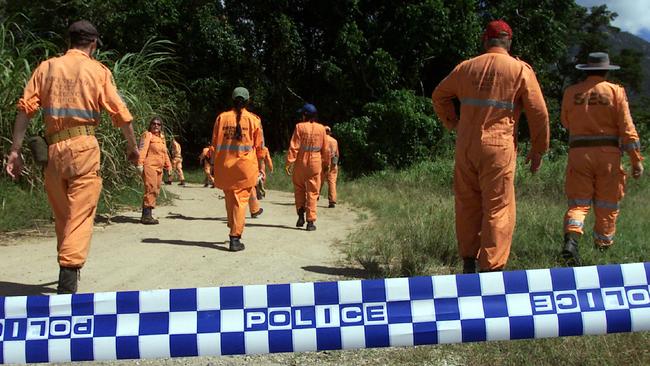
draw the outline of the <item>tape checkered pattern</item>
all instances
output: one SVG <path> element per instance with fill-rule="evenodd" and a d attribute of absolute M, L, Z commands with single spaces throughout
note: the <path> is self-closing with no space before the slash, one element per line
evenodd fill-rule
<path fill-rule="evenodd" d="M 0 363 L 51 362 L 290 352 L 502 340 L 629 332 L 650 330 L 650 263 L 629 264 L 425 277 L 282 284 L 44 296 L 0 297 Z"/>

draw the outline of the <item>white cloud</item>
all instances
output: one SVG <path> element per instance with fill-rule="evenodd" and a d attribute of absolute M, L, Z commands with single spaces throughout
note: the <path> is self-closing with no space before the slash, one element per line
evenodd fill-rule
<path fill-rule="evenodd" d="M 596 0 L 577 0 L 576 3 L 586 7 L 598 6 L 603 4 L 607 5 L 608 9 L 617 13 L 618 17 L 613 21 L 612 25 L 630 33 L 638 35 L 643 30 L 650 31 L 650 16 L 647 15 L 650 10 L 650 0 L 618 0 L 614 1 Z"/>

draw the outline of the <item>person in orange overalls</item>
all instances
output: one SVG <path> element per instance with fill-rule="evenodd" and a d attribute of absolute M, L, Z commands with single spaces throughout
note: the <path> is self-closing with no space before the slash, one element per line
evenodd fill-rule
<path fill-rule="evenodd" d="M 267 147 L 264 147 L 264 161 L 263 159 L 261 170 L 263 173 L 258 181 L 256 188 L 257 199 L 261 201 L 264 197 L 265 199 L 266 191 L 264 186 L 267 178 L 266 171 L 267 166 L 270 172 L 274 171 L 272 159 L 269 151 Z"/>
<path fill-rule="evenodd" d="M 173 136 L 172 141 L 172 157 L 171 161 L 172 167 L 172 172 L 175 172 L 179 180 L 179 185 L 185 186 L 185 182 L 184 177 L 182 166 L 182 160 L 181 147 L 178 141 L 176 136 Z M 168 180 L 165 184 L 171 184 L 172 176 L 168 174 Z"/>
<path fill-rule="evenodd" d="M 248 90 L 242 87 L 236 87 L 232 94 L 234 106 L 232 110 L 221 113 L 216 119 L 214 126 L 212 138 L 212 146 L 214 150 L 214 182 L 216 187 L 224 190 L 229 231 L 229 251 L 235 251 L 245 250 L 245 246 L 241 239 L 245 223 L 245 216 L 250 196 L 257 182 L 263 157 L 263 137 L 259 117 L 245 109 L 250 96 Z"/>
<path fill-rule="evenodd" d="M 579 265 L 578 243 L 583 231 L 585 217 L 593 204 L 596 217 L 593 230 L 593 240 L 597 248 L 603 250 L 613 246 L 620 201 L 624 195 L 626 175 L 621 165 L 621 150 L 626 151 L 630 157 L 632 168 L 632 175 L 635 179 L 640 178 L 644 170 L 640 150 L 640 140 L 631 117 L 625 90 L 622 86 L 608 82 L 605 78 L 609 70 L 618 70 L 620 66 L 610 65 L 608 53 L 598 52 L 589 54 L 588 63 L 575 65 L 577 69 L 586 71 L 587 79 L 569 87 L 564 92 L 561 113 L 561 122 L 569 133 L 569 154 L 566 172 L 565 188 L 569 206 L 564 219 L 564 244 L 562 255 L 571 264 Z"/>
<path fill-rule="evenodd" d="M 315 222 L 317 218 L 316 208 L 321 184 L 321 172 L 323 168 L 328 170 L 330 163 L 330 155 L 326 138 L 325 126 L 317 122 L 318 116 L 316 107 L 312 104 L 306 103 L 299 111 L 302 115 L 303 122 L 298 123 L 295 128 L 291 139 L 285 167 L 287 174 L 292 176 L 295 201 L 298 217 L 296 227 L 303 227 L 305 223 L 305 213 L 307 222 L 306 231 L 312 231 L 316 230 Z"/>
<path fill-rule="evenodd" d="M 212 171 L 213 167 L 213 150 L 212 146 L 208 146 L 203 148 L 202 152 L 199 156 L 199 160 L 204 172 L 205 177 L 204 178 L 204 187 L 208 187 L 209 185 L 214 189 L 214 180 Z"/>
<path fill-rule="evenodd" d="M 89 21 L 78 21 L 69 26 L 68 33 L 70 47 L 64 56 L 47 59 L 36 68 L 26 86 L 17 106 L 18 110 L 13 133 L 13 141 L 5 171 L 16 180 L 24 167 L 20 152 L 26 129 L 31 119 L 38 110 L 42 108 L 48 152 L 48 161 L 45 170 L 45 187 L 55 220 L 59 270 L 57 294 L 77 293 L 80 268 L 84 267 L 89 251 L 95 214 L 102 185 L 100 174 L 100 149 L 94 131 L 100 121 L 101 109 L 105 109 L 110 116 L 114 126 L 119 127 L 126 140 L 128 159 L 135 164 L 139 157 L 132 125 L 132 116 L 118 93 L 110 70 L 92 57 L 100 42 L 98 32 Z"/>
<path fill-rule="evenodd" d="M 328 148 L 330 153 L 330 169 L 322 169 L 321 178 L 320 193 L 325 182 L 327 182 L 328 190 L 328 199 L 329 203 L 328 208 L 334 208 L 337 200 L 336 185 L 338 172 L 337 165 L 338 167 L 339 154 L 338 141 L 331 136 L 331 129 L 329 126 L 325 126 L 327 137 Z"/>
<path fill-rule="evenodd" d="M 259 202 L 262 198 L 258 188 L 266 178 L 265 172 L 264 161 L 266 159 L 263 159 L 260 164 L 260 173 L 258 176 L 256 185 L 254 186 L 249 199 L 249 209 L 251 218 L 256 218 L 260 216 L 264 211 Z M 258 125 L 262 132 L 263 137 L 263 130 L 261 122 L 261 118 L 253 113 L 249 112 L 250 113 L 257 117 Z M 269 150 L 265 147 L 264 139 L 262 142 L 262 148 L 265 154 Z"/>
<path fill-rule="evenodd" d="M 144 186 L 143 208 L 142 211 L 141 223 L 146 225 L 157 224 L 160 222 L 152 216 L 152 211 L 156 206 L 156 201 L 160 191 L 163 173 L 164 168 L 169 176 L 171 175 L 171 165 L 164 137 L 162 134 L 162 121 L 158 116 L 151 119 L 148 130 L 142 135 L 140 143 L 140 159 L 138 163 L 138 169 L 142 174 Z"/>
<path fill-rule="evenodd" d="M 482 271 L 503 270 L 509 257 L 516 217 L 514 186 L 516 159 L 516 128 L 522 108 L 526 111 L 532 145 L 526 161 L 531 163 L 530 169 L 533 174 L 541 167 L 542 157 L 549 145 L 549 123 L 548 114 L 541 90 L 532 68 L 527 64 L 508 55 L 512 39 L 512 30 L 503 20 L 488 23 L 483 38 L 484 54 L 460 63 L 435 89 L 432 96 L 435 111 L 446 128 L 457 131 L 454 176 L 456 231 L 460 255 L 463 259 L 463 272 L 468 273 L 476 272 L 476 259 Z M 455 110 L 453 99 L 460 100 L 460 119 Z"/>

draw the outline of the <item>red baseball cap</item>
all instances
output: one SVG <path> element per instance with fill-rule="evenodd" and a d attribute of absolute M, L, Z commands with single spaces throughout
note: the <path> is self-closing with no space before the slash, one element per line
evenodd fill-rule
<path fill-rule="evenodd" d="M 496 20 L 489 22 L 483 35 L 483 40 L 490 39 L 499 38 L 503 38 L 512 39 L 512 35 L 513 35 L 511 27 L 503 20 Z"/>

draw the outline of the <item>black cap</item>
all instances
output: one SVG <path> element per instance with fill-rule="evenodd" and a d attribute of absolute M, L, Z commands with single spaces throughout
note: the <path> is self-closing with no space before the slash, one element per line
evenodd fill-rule
<path fill-rule="evenodd" d="M 73 22 L 68 29 L 68 35 L 71 43 L 75 44 L 87 42 L 91 42 L 97 39 L 98 46 L 103 45 L 99 37 L 99 34 L 93 24 L 88 21 L 84 20 Z"/>

